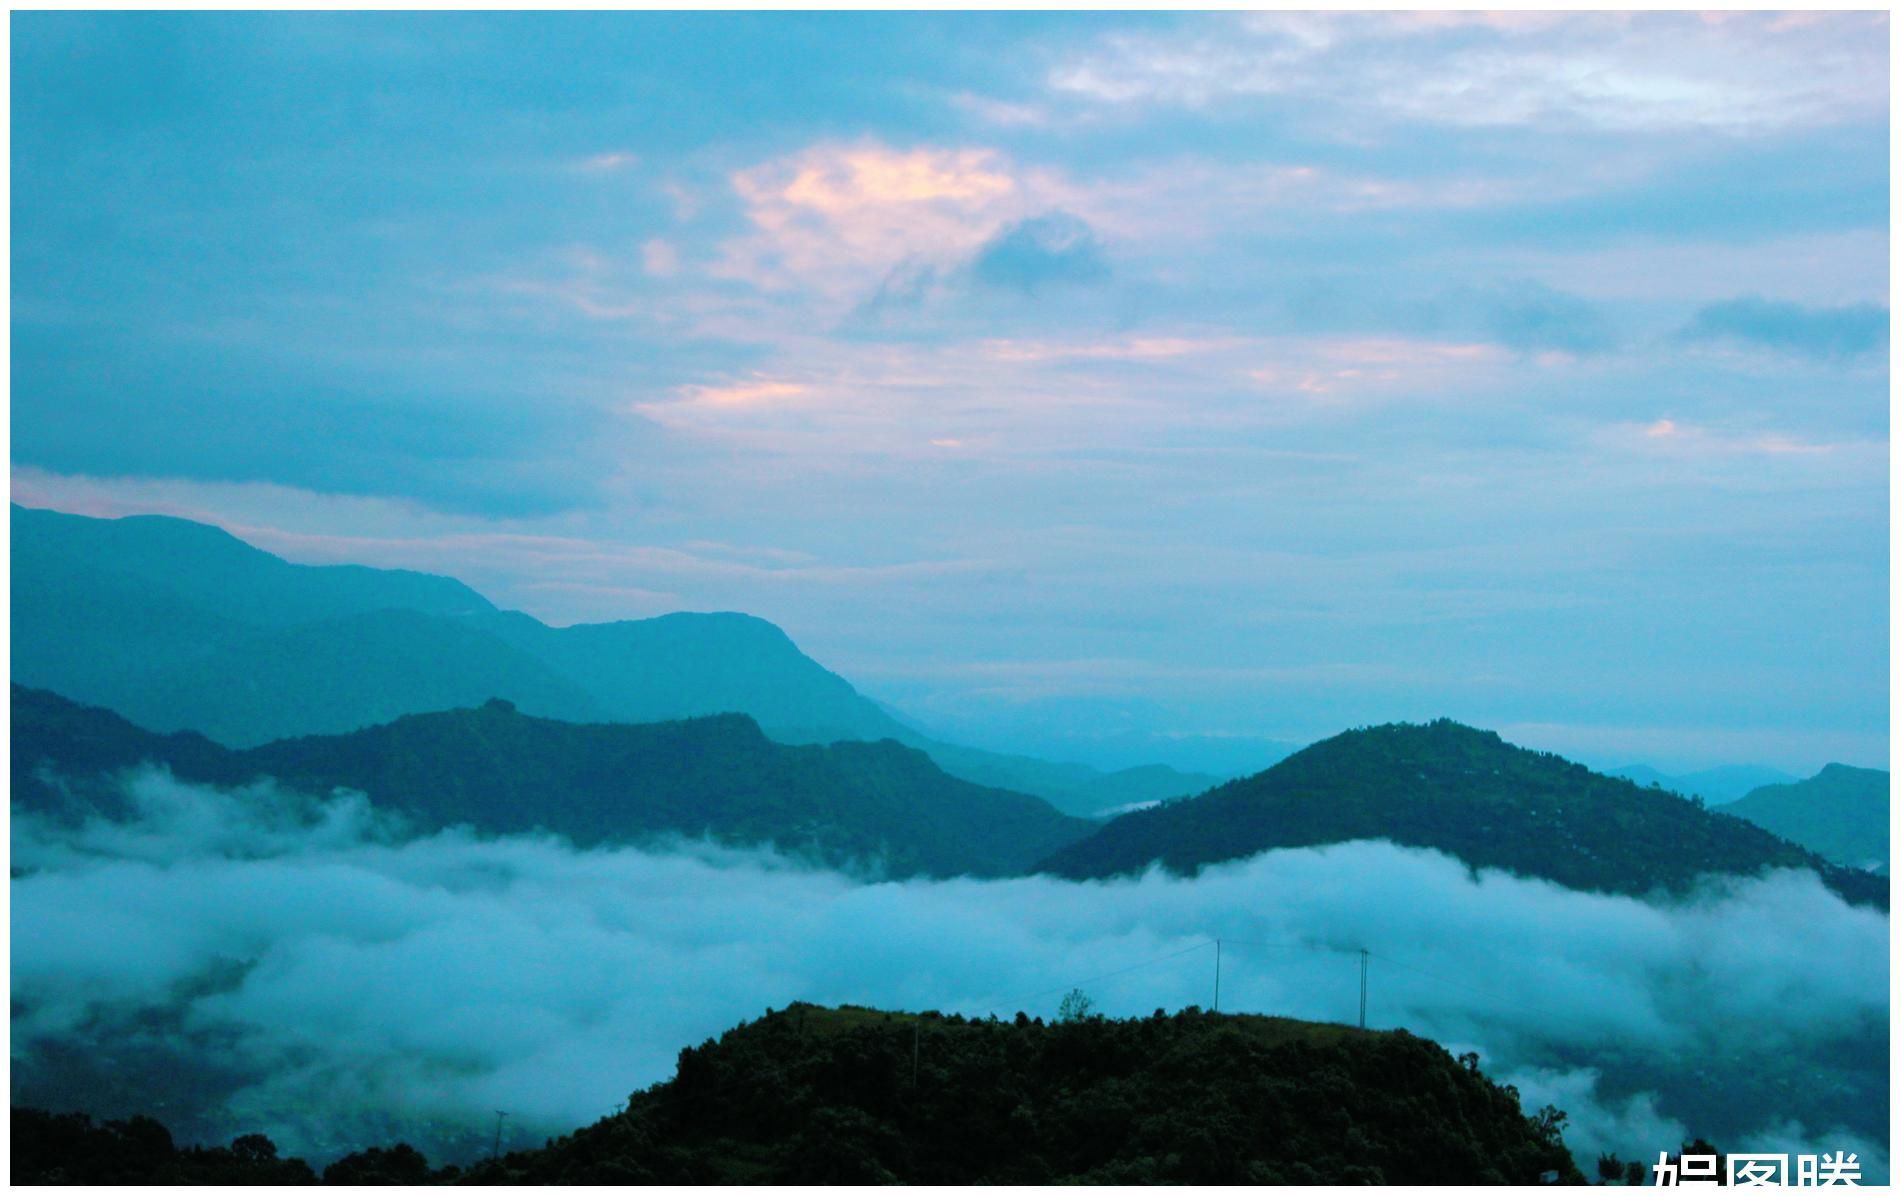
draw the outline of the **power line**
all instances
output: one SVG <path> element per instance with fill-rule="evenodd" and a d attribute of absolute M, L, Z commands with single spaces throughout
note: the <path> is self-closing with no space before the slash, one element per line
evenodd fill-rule
<path fill-rule="evenodd" d="M 1363 947 L 1359 949 L 1360 966 L 1359 1018 L 1358 1025 L 1361 1030 L 1366 1029 L 1366 1011 L 1368 991 L 1368 964 L 1369 952 Z"/>
<path fill-rule="evenodd" d="M 1401 961 L 1381 952 L 1376 955 L 1387 963 L 1474 995 L 1542 1017 L 1554 1017 L 1563 1016 L 1551 1010 L 1545 1009 L 1521 1001 L 1499 998 L 1495 990 L 1479 987 L 1440 975 Z"/>
<path fill-rule="evenodd" d="M 1215 959 L 1213 1010 L 1219 1012 L 1224 980 L 1224 954 L 1227 947 L 1358 956 L 1360 968 L 1358 1026 L 1367 1028 L 1370 990 L 1369 962 L 1374 956 L 1393 966 L 1489 1000 L 1543 1016 L 1551 1016 L 1551 1012 L 1522 1002 L 1502 998 L 1493 990 L 1458 981 L 1362 946 L 1350 947 L 1307 941 L 1267 941 L 1236 939 L 1220 936 L 1206 938 L 1189 946 L 1135 963 L 1125 967 L 1068 982 L 989 1007 L 988 1012 L 994 1014 L 1013 1008 L 1019 1011 L 1043 998 L 1113 979 L 1213 947 Z"/>

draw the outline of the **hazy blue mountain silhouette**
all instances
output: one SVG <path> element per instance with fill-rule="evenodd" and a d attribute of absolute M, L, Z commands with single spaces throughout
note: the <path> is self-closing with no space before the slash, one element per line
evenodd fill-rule
<path fill-rule="evenodd" d="M 1448 852 L 1474 867 L 1498 868 L 1579 889 L 1643 896 L 1656 891 L 1684 892 L 1706 873 L 1752 874 L 1771 867 L 1811 868 L 1849 901 L 1887 907 L 1887 879 L 1837 865 L 1739 818 L 1709 811 L 1673 793 L 1596 773 L 1563 758 L 1510 745 L 1494 733 L 1442 720 L 1425 725 L 1397 724 L 1353 730 L 1310 746 L 1263 772 L 1194 797 L 1127 814 L 1045 861 L 1044 869 L 1060 876 L 1090 878 L 1137 872 L 1156 862 L 1183 874 L 1273 848 L 1315 846 L 1358 839 L 1381 839 Z"/>
<path fill-rule="evenodd" d="M 1817 775 L 1802 781 L 1761 786 L 1737 801 L 1721 806 L 1721 812 L 1746 820 L 1846 867 L 1890 869 L 1890 774 L 1886 771 L 1829 763 Z"/>
<path fill-rule="evenodd" d="M 12 506 L 13 680 L 107 707 L 157 731 L 196 730 L 233 747 L 253 746 L 292 735 L 342 733 L 399 717 L 504 698 L 526 713 L 563 720 L 648 722 L 727 712 L 746 713 L 782 743 L 896 739 L 930 753 L 945 769 L 974 783 L 1033 792 L 1076 814 L 1198 791 L 1218 779 L 1155 768 L 1116 773 L 941 743 L 901 723 L 838 676 L 803 654 L 781 629 L 738 613 L 683 614 L 554 629 L 523 613 L 502 611 L 454 579 L 400 570 L 291 564 L 211 526 L 159 515 L 101 519 Z"/>
<path fill-rule="evenodd" d="M 1728 765 L 1677 774 L 1668 774 L 1647 765 L 1637 764 L 1607 770 L 1606 775 L 1628 779 L 1641 786 L 1655 785 L 1687 797 L 1700 797 L 1711 806 L 1735 801 L 1759 786 L 1792 782 L 1798 778 L 1780 770 L 1760 765 Z"/>

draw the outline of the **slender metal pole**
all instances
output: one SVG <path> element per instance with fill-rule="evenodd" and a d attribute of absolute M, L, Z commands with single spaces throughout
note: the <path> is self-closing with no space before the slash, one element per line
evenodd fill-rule
<path fill-rule="evenodd" d="M 1361 958 L 1359 1006 L 1359 1028 L 1364 1029 L 1366 1025 L 1367 981 L 1368 951 L 1362 947 L 1359 952 Z"/>
<path fill-rule="evenodd" d="M 497 1110 L 496 1115 L 497 1119 L 493 1147 L 491 1151 L 491 1160 L 498 1158 L 501 1141 L 503 1123 L 508 1113 Z"/>
<path fill-rule="evenodd" d="M 1216 942 L 1217 951 L 1216 956 L 1216 969 L 1214 990 L 1213 1011 L 1218 1014 L 1220 1006 L 1221 956 L 1222 947 L 1221 940 L 1217 937 Z"/>

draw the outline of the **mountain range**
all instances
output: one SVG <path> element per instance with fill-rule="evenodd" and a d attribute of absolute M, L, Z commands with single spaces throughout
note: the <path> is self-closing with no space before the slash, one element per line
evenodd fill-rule
<path fill-rule="evenodd" d="M 269 777 L 296 792 L 355 790 L 424 831 L 465 824 L 485 833 L 553 831 L 581 844 L 631 844 L 675 834 L 742 846 L 767 845 L 827 865 L 894 875 L 1005 876 L 1041 871 L 1074 879 L 1102 878 L 1161 866 L 1180 873 L 1270 850 L 1374 839 L 1442 851 L 1475 868 L 1497 868 L 1578 889 L 1644 896 L 1684 892 L 1706 874 L 1750 875 L 1772 867 L 1810 868 L 1849 901 L 1886 907 L 1887 879 L 1837 864 L 1740 819 L 1711 811 L 1668 791 L 1643 787 L 1445 720 L 1355 730 L 1316 744 L 1255 776 L 1100 824 L 1063 815 L 1033 796 L 979 786 L 947 775 L 923 753 L 895 742 L 786 745 L 769 740 L 747 716 L 724 715 L 653 724 L 573 724 L 526 715 L 501 698 L 470 708 L 408 716 L 342 735 L 297 737 L 235 752 L 194 733 L 157 734 L 45 691 L 13 687 L 12 783 L 18 807 L 58 817 L 128 814 L 121 777 L 140 762 L 162 765 L 184 780 L 232 787 Z"/>
<path fill-rule="evenodd" d="M 1798 839 L 1805 794 L 1842 793 L 1876 774 L 1829 769 L 1810 791 L 1744 800 L 1730 818 L 1661 788 L 1639 786 L 1447 721 L 1356 730 L 1308 747 L 1260 773 L 1228 782 L 1153 766 L 1114 773 L 941 743 L 910 728 L 803 653 L 773 624 L 741 614 L 693 614 L 558 628 L 495 606 L 456 580 L 401 570 L 291 564 L 211 526 L 155 515 L 106 520 L 13 506 L 14 798 L 52 808 L 80 790 L 109 805 L 108 773 L 149 758 L 185 779 L 232 785 L 267 775 L 301 790 L 356 789 L 424 829 L 466 823 L 491 834 L 542 828 L 584 843 L 633 843 L 666 833 L 777 847 L 833 865 L 880 868 L 894 875 L 1009 875 L 1039 869 L 1074 878 L 1113 876 L 1158 864 L 1182 872 L 1272 849 L 1381 837 L 1577 888 L 1632 894 L 1685 890 L 1699 875 L 1809 866 L 1850 900 L 1885 905 L 1887 882 L 1841 863 L 1873 859 L 1866 834 L 1804 849 L 1744 819 Z M 1846 826 L 1872 827 L 1871 796 L 1839 805 Z M 1093 826 L 1072 815 L 1132 811 Z"/>
<path fill-rule="evenodd" d="M 1809 868 L 1850 902 L 1887 907 L 1887 879 L 1838 865 L 1742 819 L 1712 812 L 1674 793 L 1599 774 L 1553 754 L 1511 746 L 1494 733 L 1440 720 L 1427 724 L 1396 724 L 1352 730 L 1304 749 L 1271 768 L 1200 795 L 1124 815 L 1045 860 L 1044 870 L 1078 880 L 1139 872 L 1154 863 L 1181 874 L 1270 850 L 1375 838 L 1447 852 L 1475 868 L 1492 867 L 1556 882 L 1570 888 L 1641 896 L 1688 891 L 1703 874 L 1747 874 L 1771 867 Z"/>
<path fill-rule="evenodd" d="M 553 628 L 523 613 L 501 610 L 460 581 L 412 571 L 293 564 L 209 525 L 163 516 L 99 519 L 12 505 L 12 680 L 110 709 L 153 731 L 193 730 L 235 749 L 302 735 L 342 733 L 416 714 L 506 699 L 526 714 L 575 722 L 654 722 L 723 713 L 748 714 L 773 739 L 787 743 L 895 740 L 926 752 L 946 771 L 977 784 L 1030 793 L 1078 816 L 1203 790 L 1225 778 L 1153 766 L 1113 772 L 940 742 L 903 723 L 802 652 L 780 628 L 737 613 L 679 613 L 649 619 Z"/>
<path fill-rule="evenodd" d="M 1835 762 L 1807 780 L 1761 786 L 1735 802 L 1720 807 L 1720 812 L 1747 820 L 1775 834 L 1799 844 L 1842 866 L 1889 872 L 1891 781 L 1888 771 L 1850 767 Z"/>
<path fill-rule="evenodd" d="M 13 802 L 21 809 L 54 817 L 131 814 L 119 777 L 140 763 L 160 764 L 181 780 L 231 787 L 269 778 L 297 794 L 355 790 L 421 832 L 465 824 L 487 834 L 553 831 L 582 846 L 636 844 L 674 835 L 738 846 L 770 846 L 821 865 L 892 876 L 1014 875 L 1093 829 L 1092 823 L 1061 814 L 1036 797 L 978 786 L 947 775 L 922 753 L 891 741 L 788 746 L 771 740 L 745 715 L 727 714 L 658 723 L 575 724 L 528 716 L 500 698 L 474 708 L 413 715 L 341 735 L 297 737 L 243 750 L 230 750 L 192 732 L 154 734 L 100 708 L 82 706 L 48 692 L 13 686 L 12 765 Z"/>

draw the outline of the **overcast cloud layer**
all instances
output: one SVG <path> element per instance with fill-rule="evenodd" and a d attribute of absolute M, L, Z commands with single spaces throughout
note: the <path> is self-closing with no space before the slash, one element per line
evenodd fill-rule
<path fill-rule="evenodd" d="M 1713 889 L 1690 902 L 1649 904 L 1468 870 L 1448 857 L 1374 842 L 1269 854 L 1188 880 L 861 883 L 760 855 L 683 844 L 677 852 L 577 851 L 554 839 L 404 838 L 356 796 L 315 803 L 262 786 L 229 795 L 146 773 L 133 784 L 139 820 L 64 830 L 16 817 L 12 837 L 13 1043 L 16 1091 L 58 1091 L 50 1070 L 64 1049 L 115 1059 L 124 1101 L 213 1136 L 260 1128 L 289 1148 L 323 1155 L 401 1134 L 445 1152 L 481 1150 L 495 1109 L 508 1110 L 523 1143 L 597 1119 L 638 1088 L 669 1077 L 677 1050 L 793 1000 L 1010 1017 L 1019 1009 L 1047 1018 L 1074 984 L 1113 1016 L 1212 1003 L 1213 937 L 1222 937 L 1222 1008 L 1349 1022 L 1356 1017 L 1359 945 L 1372 951 L 1369 1019 L 1480 1052 L 1489 1075 L 1518 1084 L 1529 1108 L 1553 1102 L 1570 1113 L 1569 1143 L 1588 1166 L 1599 1149 L 1641 1157 L 1700 1132 L 1728 1150 L 1771 1141 L 1859 1151 L 1872 1176 L 1886 1171 L 1888 918 L 1844 905 L 1808 874 L 1783 873 Z M 174 1103 L 156 1110 L 129 1060 L 191 1060 L 157 1085 Z M 181 1100 L 181 1076 L 213 1077 Z"/>
<path fill-rule="evenodd" d="M 1887 14 L 462 14 L 22 14 L 13 22 L 13 485 L 16 499 L 94 513 L 162 510 L 215 521 L 295 559 L 430 568 L 554 622 L 737 608 L 777 621 L 818 658 L 946 735 L 1049 754 L 1213 765 L 1195 738 L 1309 740 L 1356 723 L 1450 715 L 1606 765 L 1887 762 Z"/>

